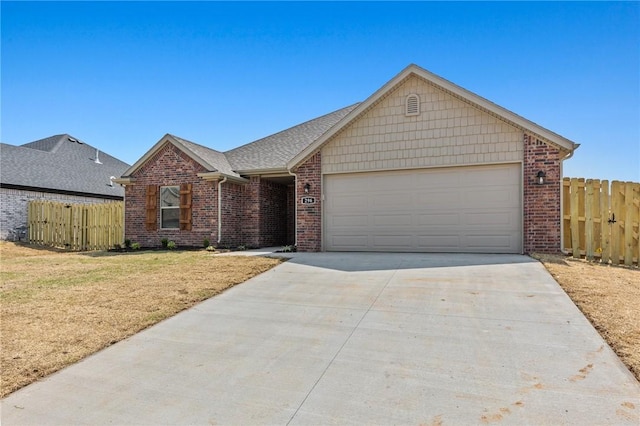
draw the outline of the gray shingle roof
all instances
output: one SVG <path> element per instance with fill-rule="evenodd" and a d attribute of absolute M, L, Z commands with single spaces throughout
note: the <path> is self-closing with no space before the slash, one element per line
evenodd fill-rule
<path fill-rule="evenodd" d="M 224 153 L 212 149 L 173 135 L 169 135 L 182 144 L 194 154 L 206 162 L 209 169 L 209 171 L 217 171 L 224 174 L 239 176 L 232 169 Z"/>
<path fill-rule="evenodd" d="M 50 137 L 19 146 L 0 144 L 0 183 L 4 186 L 15 186 L 37 188 L 47 191 L 59 191 L 79 193 L 94 196 L 124 197 L 124 189 L 119 185 L 109 186 L 111 176 L 120 177 L 129 165 L 101 151 L 98 156 L 101 165 L 95 162 L 96 152 L 95 148 L 67 134 Z"/>
<path fill-rule="evenodd" d="M 359 104 L 355 104 L 314 119 L 226 152 L 226 157 L 234 171 L 243 171 L 267 169 L 284 169 L 289 161 L 338 122 Z"/>

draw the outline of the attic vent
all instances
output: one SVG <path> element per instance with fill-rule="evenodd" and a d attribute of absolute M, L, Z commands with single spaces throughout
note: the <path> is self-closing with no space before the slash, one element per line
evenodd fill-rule
<path fill-rule="evenodd" d="M 68 141 L 71 142 L 79 143 L 78 142 L 78 140 L 74 138 L 70 137 L 68 137 Z"/>
<path fill-rule="evenodd" d="M 415 116 L 420 114 L 420 103 L 419 98 L 417 94 L 409 94 L 406 99 L 406 103 L 405 116 Z"/>

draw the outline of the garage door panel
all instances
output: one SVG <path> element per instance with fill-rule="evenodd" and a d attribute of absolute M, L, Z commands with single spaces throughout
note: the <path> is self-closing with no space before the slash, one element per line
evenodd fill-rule
<path fill-rule="evenodd" d="M 521 253 L 522 225 L 520 164 L 505 164 L 485 166 L 333 175 L 326 175 L 324 182 L 324 242 L 326 250 L 403 251 L 423 251 Z"/>
<path fill-rule="evenodd" d="M 512 248 L 513 242 L 512 236 L 508 235 L 480 234 L 482 235 L 468 235 L 465 237 L 467 246 L 476 249 L 495 249 L 508 250 Z"/>
<path fill-rule="evenodd" d="M 450 191 L 445 191 L 426 188 L 414 197 L 416 207 L 431 209 L 440 209 L 446 206 L 452 208 L 461 205 L 461 194 Z"/>
<path fill-rule="evenodd" d="M 465 191 L 465 196 L 466 202 L 475 205 L 487 205 L 487 203 L 493 203 L 492 207 L 499 206 L 517 207 L 519 204 L 519 200 L 513 198 L 513 187 L 503 186 L 498 188 L 486 189 L 477 189 L 473 191 Z"/>
<path fill-rule="evenodd" d="M 379 214 L 381 215 L 372 215 L 373 221 L 373 226 L 391 226 L 395 227 L 400 226 L 412 226 L 412 218 L 411 214 L 397 215 L 392 214 L 388 215 Z"/>
<path fill-rule="evenodd" d="M 336 215 L 331 218 L 333 227 L 366 227 L 368 224 L 368 215 Z"/>
<path fill-rule="evenodd" d="M 458 225 L 461 223 L 460 214 L 459 212 L 439 212 L 437 213 L 427 213 L 417 214 L 416 217 L 417 219 L 416 224 L 421 227 L 440 227 L 450 225 Z"/>
<path fill-rule="evenodd" d="M 403 187 L 411 185 L 413 180 L 412 176 L 404 174 L 389 174 L 386 176 L 374 176 L 368 180 L 367 179 L 367 184 L 374 187 L 378 190 L 383 191 L 396 191 L 398 187 Z"/>
<path fill-rule="evenodd" d="M 337 196 L 332 199 L 329 204 L 331 208 L 335 209 L 335 211 L 345 211 L 354 210 L 358 211 L 362 209 L 362 205 L 368 203 L 368 198 L 364 195 L 354 195 L 352 196 Z"/>
<path fill-rule="evenodd" d="M 377 247 L 393 247 L 397 248 L 406 247 L 411 247 L 412 243 L 412 235 L 374 235 L 372 239 L 373 245 Z"/>
<path fill-rule="evenodd" d="M 348 250 L 357 250 L 368 251 L 367 249 L 369 245 L 368 242 L 368 237 L 365 235 L 344 234 L 346 235 L 335 235 L 331 237 L 331 242 L 334 246 L 339 247 L 343 247 Z"/>
<path fill-rule="evenodd" d="M 415 184 L 422 187 L 435 187 L 439 188 L 458 187 L 463 176 L 454 171 L 446 171 L 441 169 L 441 172 L 436 175 L 427 173 L 415 173 Z"/>
<path fill-rule="evenodd" d="M 433 251 L 456 251 L 461 245 L 461 240 L 459 235 L 451 234 L 453 235 L 439 235 L 417 236 L 416 239 L 416 245 L 418 249 Z"/>
<path fill-rule="evenodd" d="M 499 184 L 502 182 L 508 182 L 519 183 L 520 172 L 518 167 L 510 167 L 513 165 L 503 165 L 498 167 L 490 166 L 492 170 L 490 174 L 481 168 L 468 169 L 461 175 L 463 176 L 462 183 L 466 186 L 482 186 Z"/>
<path fill-rule="evenodd" d="M 491 227 L 506 228 L 512 230 L 517 230 L 516 222 L 512 212 L 508 211 L 504 211 L 500 212 L 469 212 L 464 215 L 465 219 L 464 223 L 469 226 L 482 227 Z"/>
<path fill-rule="evenodd" d="M 378 192 L 375 198 L 370 199 L 371 205 L 373 207 L 400 206 L 406 206 L 411 204 L 411 198 L 410 194 L 402 193 L 390 193 Z"/>

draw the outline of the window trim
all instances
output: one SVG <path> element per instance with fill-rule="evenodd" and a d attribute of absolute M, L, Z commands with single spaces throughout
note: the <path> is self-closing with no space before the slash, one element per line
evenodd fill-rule
<path fill-rule="evenodd" d="M 159 204 L 159 211 L 160 215 L 159 219 L 160 223 L 159 229 L 164 230 L 180 230 L 180 185 L 161 185 L 158 192 Z M 162 206 L 163 202 L 162 197 L 163 188 L 176 188 L 177 194 L 178 203 L 174 206 Z M 164 227 L 163 212 L 165 210 L 178 210 L 177 222 L 177 226 L 173 227 Z"/>

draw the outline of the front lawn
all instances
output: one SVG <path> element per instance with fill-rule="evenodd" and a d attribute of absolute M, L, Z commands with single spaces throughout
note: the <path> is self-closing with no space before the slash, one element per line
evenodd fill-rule
<path fill-rule="evenodd" d="M 0 398 L 34 381 L 58 370 L 229 288 L 278 265 L 282 260 L 251 256 L 215 256 L 205 251 L 147 251 L 115 254 L 106 252 L 71 253 L 32 247 L 0 241 L 0 301 L 1 371 Z"/>

